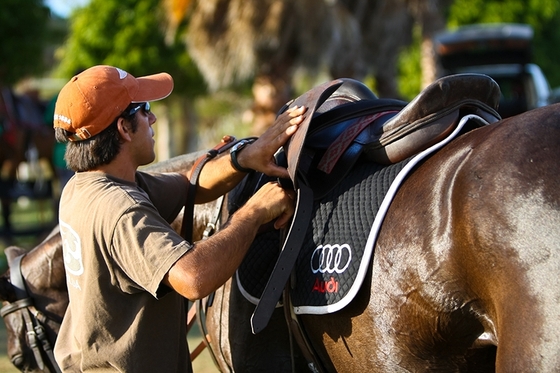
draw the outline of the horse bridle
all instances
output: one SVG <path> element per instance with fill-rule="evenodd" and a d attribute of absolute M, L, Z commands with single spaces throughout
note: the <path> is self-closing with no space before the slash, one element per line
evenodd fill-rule
<path fill-rule="evenodd" d="M 47 336 L 44 325 L 50 322 L 60 326 L 60 322 L 49 318 L 35 308 L 33 300 L 26 290 L 25 281 L 21 272 L 21 262 L 25 254 L 15 258 L 10 264 L 10 280 L 16 296 L 17 300 L 6 305 L 0 309 L 0 314 L 3 318 L 12 313 L 18 311 L 22 313 L 25 323 L 27 342 L 32 351 L 39 369 L 44 370 L 45 368 L 42 352 L 44 352 L 50 361 L 55 372 L 60 373 L 61 371 L 56 362 L 51 344 Z M 13 360 L 14 365 L 18 366 Z"/>

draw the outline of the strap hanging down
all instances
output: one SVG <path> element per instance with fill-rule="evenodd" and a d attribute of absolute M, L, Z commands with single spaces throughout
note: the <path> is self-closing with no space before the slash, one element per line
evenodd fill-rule
<path fill-rule="evenodd" d="M 181 229 L 181 236 L 186 240 L 192 243 L 193 226 L 194 204 L 196 187 L 197 185 L 201 170 L 208 161 L 214 158 L 218 155 L 226 151 L 236 143 L 236 138 L 233 136 L 227 135 L 222 138 L 221 142 L 207 152 L 196 160 L 191 169 L 189 179 L 189 186 L 185 204 Z"/>
<path fill-rule="evenodd" d="M 45 363 L 41 352 L 41 348 L 47 356 L 51 363 L 55 373 L 61 372 L 54 357 L 52 346 L 48 339 L 44 328 L 40 320 L 35 316 L 39 313 L 35 308 L 33 304 L 33 300 L 27 292 L 25 282 L 21 270 L 21 263 L 25 255 L 25 253 L 15 258 L 10 264 L 10 281 L 14 290 L 17 299 L 18 300 L 5 306 L 0 309 L 0 316 L 4 317 L 9 314 L 16 311 L 21 311 L 24 319 L 26 330 L 27 341 L 34 355 L 38 367 L 42 372 L 45 368 Z"/>
<path fill-rule="evenodd" d="M 263 330 L 267 325 L 285 286 L 303 243 L 310 219 L 313 202 L 313 193 L 312 189 L 300 181 L 297 175 L 297 168 L 305 139 L 312 119 L 316 109 L 343 84 L 343 80 L 336 80 L 320 85 L 304 94 L 293 102 L 292 106 L 299 105 L 307 107 L 306 117 L 287 144 L 288 171 L 297 193 L 296 209 L 288 235 L 273 271 L 251 318 L 252 332 L 255 334 Z"/>

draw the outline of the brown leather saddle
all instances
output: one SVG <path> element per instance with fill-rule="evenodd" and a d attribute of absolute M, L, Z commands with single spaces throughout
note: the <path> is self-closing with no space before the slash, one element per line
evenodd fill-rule
<path fill-rule="evenodd" d="M 378 98 L 361 82 L 351 79 L 338 79 L 315 87 L 281 109 L 280 113 L 296 105 L 303 105 L 308 108 L 305 119 L 284 148 L 291 182 L 297 193 L 296 211 L 274 269 L 251 319 L 253 333 L 258 333 L 266 326 L 281 296 L 297 257 L 310 221 L 314 199 L 322 197 L 342 179 L 360 157 L 382 164 L 392 164 L 408 158 L 437 143 L 451 133 L 464 115 L 475 114 L 490 124 L 501 119 L 496 110 L 500 100 L 500 87 L 491 77 L 479 74 L 459 74 L 441 78 L 427 87 L 410 104 L 399 100 Z"/>

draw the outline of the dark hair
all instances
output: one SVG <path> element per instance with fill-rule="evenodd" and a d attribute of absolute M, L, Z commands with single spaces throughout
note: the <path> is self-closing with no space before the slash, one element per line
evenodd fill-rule
<path fill-rule="evenodd" d="M 108 127 L 98 134 L 88 139 L 79 141 L 68 141 L 68 137 L 71 133 L 61 128 L 55 128 L 55 134 L 57 142 L 66 142 L 67 144 L 64 158 L 68 168 L 76 172 L 88 171 L 109 163 L 114 160 L 120 151 L 121 147 L 121 140 L 118 131 L 117 124 L 118 118 L 124 118 L 130 122 L 132 132 L 135 133 L 137 129 L 138 123 L 136 115 L 131 116 L 127 116 L 123 114 L 114 120 Z"/>

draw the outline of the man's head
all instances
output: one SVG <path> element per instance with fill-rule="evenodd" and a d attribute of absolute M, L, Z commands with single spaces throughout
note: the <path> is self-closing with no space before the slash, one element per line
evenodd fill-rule
<path fill-rule="evenodd" d="M 163 73 L 137 78 L 116 67 L 106 66 L 96 66 L 82 72 L 74 77 L 63 87 L 57 99 L 54 115 L 54 123 L 56 139 L 60 142 L 69 142 L 64 156 L 68 167 L 74 171 L 87 171 L 112 162 L 120 151 L 121 141 L 117 124 L 122 118 L 129 122 L 133 133 L 136 129 L 136 114 L 140 111 L 134 111 L 142 103 L 163 99 L 169 95 L 173 88 L 173 80 L 169 74 Z"/>
<path fill-rule="evenodd" d="M 173 79 L 168 73 L 161 73 L 137 78 L 116 67 L 102 65 L 92 67 L 73 77 L 60 91 L 56 104 L 54 114 L 54 127 L 65 129 L 68 141 L 80 141 L 88 139 L 98 134 L 106 128 L 127 109 L 131 103 L 137 103 L 160 100 L 168 96 L 173 89 Z"/>

